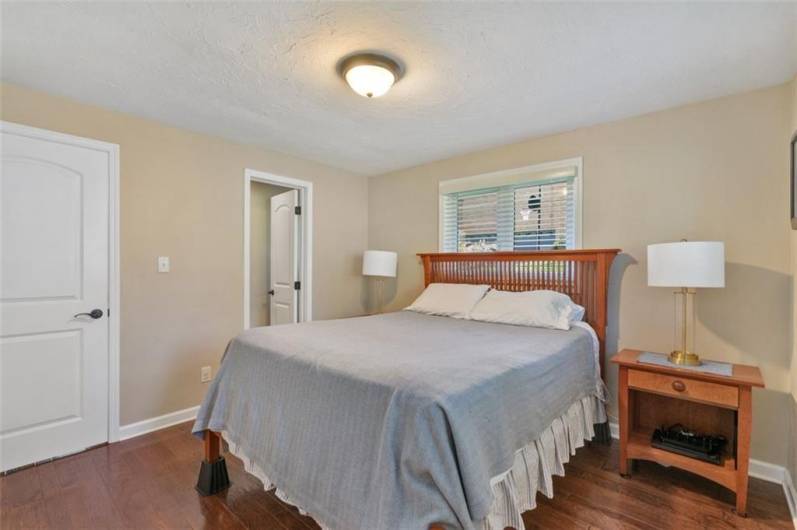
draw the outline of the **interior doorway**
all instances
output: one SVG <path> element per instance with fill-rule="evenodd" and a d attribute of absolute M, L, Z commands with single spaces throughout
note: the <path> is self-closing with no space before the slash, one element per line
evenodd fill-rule
<path fill-rule="evenodd" d="M 311 281 L 312 213 L 312 183 L 246 169 L 245 173 L 244 232 L 244 328 L 291 323 L 310 320 L 312 313 Z"/>
<path fill-rule="evenodd" d="M 276 294 L 272 286 L 271 263 L 272 231 L 271 206 L 272 198 L 284 194 L 296 193 L 292 189 L 257 181 L 251 181 L 250 205 L 250 321 L 250 327 L 266 326 L 272 324 L 271 304 L 272 298 Z M 288 248 L 278 248 L 274 250 L 279 254 L 292 251 Z"/>

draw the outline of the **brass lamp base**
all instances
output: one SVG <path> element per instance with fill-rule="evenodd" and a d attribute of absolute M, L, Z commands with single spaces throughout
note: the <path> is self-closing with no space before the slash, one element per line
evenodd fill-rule
<path fill-rule="evenodd" d="M 695 366 L 702 365 L 698 355 L 694 353 L 678 351 L 674 351 L 669 354 L 669 361 L 674 364 L 684 365 L 691 366 Z"/>

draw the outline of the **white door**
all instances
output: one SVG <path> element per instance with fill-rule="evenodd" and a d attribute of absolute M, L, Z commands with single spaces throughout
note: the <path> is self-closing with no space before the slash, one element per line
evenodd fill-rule
<path fill-rule="evenodd" d="M 271 210 L 270 221 L 271 229 L 270 270 L 271 283 L 270 320 L 271 325 L 279 324 L 294 323 L 298 321 L 298 291 L 295 282 L 299 281 L 298 266 L 298 253 L 299 217 L 296 213 L 296 209 L 299 204 L 299 194 L 297 189 L 271 197 Z"/>
<path fill-rule="evenodd" d="M 2 124 L 2 165 L 0 171 L 0 277 L 0 471 L 85 449 L 108 440 L 109 376 L 109 190 L 113 158 L 108 150 L 94 149 L 87 140 Z M 78 315 L 96 310 L 94 315 Z"/>

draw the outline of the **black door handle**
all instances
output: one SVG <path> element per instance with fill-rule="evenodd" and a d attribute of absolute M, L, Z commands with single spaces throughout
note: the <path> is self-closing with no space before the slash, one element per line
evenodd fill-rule
<path fill-rule="evenodd" d="M 273 296 L 275 294 L 275 290 L 273 289 L 272 289 L 268 291 L 267 294 Z"/>
<path fill-rule="evenodd" d="M 104 313 L 101 309 L 95 309 L 90 312 L 76 313 L 73 318 L 77 318 L 81 316 L 89 316 L 93 319 L 98 319 L 102 317 Z"/>

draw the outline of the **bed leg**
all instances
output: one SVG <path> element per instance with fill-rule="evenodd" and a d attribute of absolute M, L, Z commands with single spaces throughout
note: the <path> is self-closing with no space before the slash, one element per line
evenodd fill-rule
<path fill-rule="evenodd" d="M 213 495 L 228 488 L 230 484 L 225 459 L 220 455 L 221 449 L 221 438 L 220 434 L 210 430 L 204 431 L 204 460 L 202 461 L 196 488 L 202 496 Z"/>
<path fill-rule="evenodd" d="M 604 423 L 598 424 L 594 424 L 595 435 L 593 439 L 594 442 L 606 445 L 611 445 L 611 436 L 609 424 L 608 420 Z"/>

